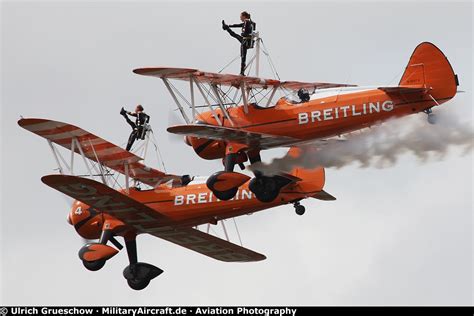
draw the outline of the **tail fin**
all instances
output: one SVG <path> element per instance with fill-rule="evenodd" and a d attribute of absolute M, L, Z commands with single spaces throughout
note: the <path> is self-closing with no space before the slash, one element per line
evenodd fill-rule
<path fill-rule="evenodd" d="M 436 100 L 450 99 L 456 94 L 457 86 L 459 85 L 457 76 L 454 72 L 449 62 L 443 52 L 433 44 L 428 42 L 423 42 L 417 46 L 411 56 L 404 73 L 400 81 L 399 86 L 421 87 L 430 89 L 430 93 Z"/>

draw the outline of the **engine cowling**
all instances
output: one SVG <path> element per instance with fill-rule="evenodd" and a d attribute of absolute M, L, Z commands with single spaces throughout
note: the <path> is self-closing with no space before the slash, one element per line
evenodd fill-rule
<path fill-rule="evenodd" d="M 101 213 L 94 210 L 90 208 L 90 206 L 83 203 L 79 201 L 75 201 L 69 214 L 67 218 L 68 223 L 74 226 L 75 229 L 80 236 L 86 239 L 99 239 L 102 231 L 103 221 L 103 217 Z"/>
<path fill-rule="evenodd" d="M 224 142 L 220 141 L 212 140 L 188 136 L 185 138 L 185 142 L 189 145 L 192 146 L 197 155 L 204 159 L 210 160 L 223 158 L 225 155 L 225 146 Z"/>

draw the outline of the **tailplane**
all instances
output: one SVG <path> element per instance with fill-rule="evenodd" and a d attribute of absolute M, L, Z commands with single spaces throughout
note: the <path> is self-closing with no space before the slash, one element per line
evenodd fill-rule
<path fill-rule="evenodd" d="M 321 200 L 329 201 L 330 200 L 336 200 L 336 198 L 323 190 L 325 183 L 325 169 L 321 167 L 316 167 L 311 169 L 307 169 L 300 167 L 295 167 L 290 174 L 294 177 L 299 179 L 296 184 L 295 190 L 308 196 Z M 298 157 L 301 153 L 301 149 L 297 147 L 293 147 L 289 150 L 288 154 L 293 157 Z"/>

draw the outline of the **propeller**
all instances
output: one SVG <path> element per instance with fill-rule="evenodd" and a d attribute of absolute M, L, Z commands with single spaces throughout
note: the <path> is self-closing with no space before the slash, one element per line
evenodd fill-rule
<path fill-rule="evenodd" d="M 168 126 L 170 126 L 181 125 L 186 124 L 181 116 L 177 113 L 178 109 L 169 109 L 168 112 Z M 179 135 L 171 133 L 167 133 L 168 137 L 168 141 L 174 143 L 178 142 L 181 143 L 183 142 L 183 137 Z"/>
<path fill-rule="evenodd" d="M 67 206 L 68 211 L 68 215 L 69 217 L 69 213 L 73 206 L 75 200 L 67 195 L 61 194 L 61 195 Z M 93 240 L 86 239 L 81 236 L 79 236 L 82 241 L 82 245 L 83 244 L 89 243 L 95 241 Z"/>

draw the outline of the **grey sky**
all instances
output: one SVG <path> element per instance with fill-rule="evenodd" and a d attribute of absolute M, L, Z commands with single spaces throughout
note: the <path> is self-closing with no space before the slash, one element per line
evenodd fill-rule
<path fill-rule="evenodd" d="M 472 118 L 472 2 L 379 3 L 375 2 L 192 2 L 98 2 L 2 2 L 1 197 L 1 283 L 0 304 L 15 305 L 109 305 L 245 304 L 256 305 L 376 305 L 419 304 L 423 305 L 472 304 L 472 175 L 472 154 L 463 157 L 456 149 L 442 161 L 421 164 L 411 155 L 403 156 L 396 166 L 386 169 L 359 169 L 355 166 L 327 171 L 326 190 L 338 198 L 336 202 L 304 201 L 308 211 L 300 218 L 289 205 L 237 219 L 245 246 L 268 255 L 268 259 L 258 263 L 228 265 L 152 237 L 142 236 L 138 239 L 140 261 L 149 262 L 166 271 L 145 290 L 138 293 L 129 289 L 121 273 L 127 262 L 125 251 L 115 257 L 99 272 L 86 272 L 77 256 L 81 241 L 64 219 L 69 210 L 61 195 L 42 184 L 39 177 L 54 172 L 55 165 L 45 141 L 17 127 L 18 116 L 51 118 L 80 126 L 117 144 L 124 144 L 130 130 L 118 114 L 120 107 L 142 103 L 150 116 L 169 172 L 207 175 L 220 168 L 220 163 L 200 160 L 182 142 L 173 142 L 166 134 L 168 111 L 173 102 L 158 79 L 136 76 L 130 70 L 143 66 L 165 66 L 188 67 L 217 71 L 238 54 L 238 43 L 221 30 L 220 21 L 237 22 L 240 10 L 250 11 L 283 79 L 356 83 L 360 85 L 396 84 L 414 48 L 422 41 L 431 41 L 445 53 L 459 77 L 462 89 L 468 91 L 442 106 L 464 118 Z M 239 66 L 235 63 L 228 71 L 237 72 Z"/>

